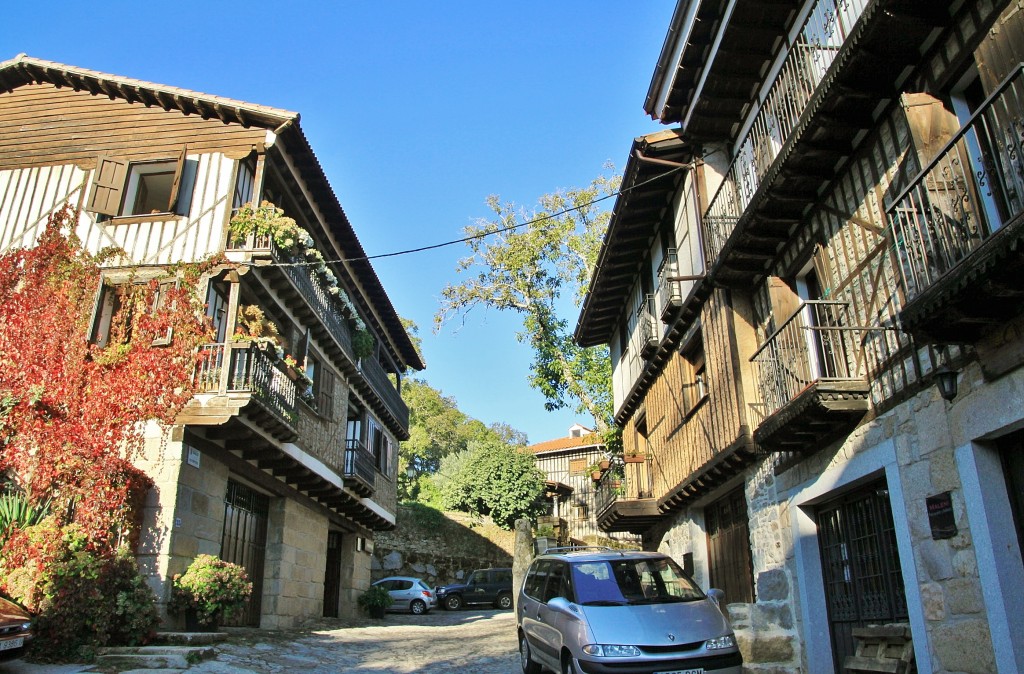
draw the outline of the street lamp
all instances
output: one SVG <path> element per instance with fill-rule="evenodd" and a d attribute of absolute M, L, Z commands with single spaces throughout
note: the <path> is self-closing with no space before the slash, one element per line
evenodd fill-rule
<path fill-rule="evenodd" d="M 934 371 L 934 376 L 936 384 L 942 398 L 947 401 L 951 401 L 957 396 L 958 390 L 958 373 L 944 365 Z"/>

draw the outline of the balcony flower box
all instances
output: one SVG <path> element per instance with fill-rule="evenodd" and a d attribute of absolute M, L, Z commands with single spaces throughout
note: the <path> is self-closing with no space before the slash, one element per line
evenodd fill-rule
<path fill-rule="evenodd" d="M 642 454 L 627 454 L 623 456 L 624 463 L 642 463 L 646 460 L 646 456 Z"/>

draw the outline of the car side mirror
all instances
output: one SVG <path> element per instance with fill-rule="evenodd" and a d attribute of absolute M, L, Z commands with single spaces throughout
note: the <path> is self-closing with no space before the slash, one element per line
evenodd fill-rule
<path fill-rule="evenodd" d="M 573 606 L 565 597 L 555 597 L 546 602 L 549 609 L 575 616 L 577 614 L 577 610 Z"/>
<path fill-rule="evenodd" d="M 723 590 L 715 588 L 708 589 L 707 595 L 723 612 L 725 611 L 724 602 L 725 595 Z"/>

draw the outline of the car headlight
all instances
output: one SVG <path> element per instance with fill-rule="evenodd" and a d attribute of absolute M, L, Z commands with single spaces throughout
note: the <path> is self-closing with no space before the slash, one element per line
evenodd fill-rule
<path fill-rule="evenodd" d="M 727 648 L 731 648 L 736 646 L 734 635 L 731 634 L 707 640 L 705 643 L 707 650 L 714 650 Z"/>
<path fill-rule="evenodd" d="M 26 631 L 30 630 L 32 623 L 30 622 L 25 622 L 21 624 L 20 629 Z"/>
<path fill-rule="evenodd" d="M 597 644 L 588 644 L 582 648 L 582 651 L 588 655 L 606 657 L 638 657 L 642 654 L 637 647 L 629 645 Z"/>

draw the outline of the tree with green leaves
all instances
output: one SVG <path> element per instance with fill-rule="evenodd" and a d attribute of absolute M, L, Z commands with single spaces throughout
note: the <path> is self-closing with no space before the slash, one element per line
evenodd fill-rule
<path fill-rule="evenodd" d="M 576 401 L 575 412 L 591 414 L 599 431 L 608 431 L 612 416 L 611 367 L 606 346 L 581 348 L 571 339 L 576 310 L 586 293 L 611 213 L 602 204 L 618 190 L 620 176 L 600 176 L 586 188 L 561 191 L 541 196 L 536 211 L 527 217 L 513 203 L 502 203 L 496 195 L 486 200 L 495 217 L 480 221 L 465 230 L 471 254 L 458 263 L 457 272 L 469 275 L 460 283 L 447 285 L 442 292 L 440 307 L 435 317 L 435 330 L 479 306 L 521 314 L 523 328 L 515 335 L 520 342 L 529 342 L 534 354 L 528 382 L 545 396 L 545 409 L 554 410 L 568 406 L 567 398 Z"/>
<path fill-rule="evenodd" d="M 540 497 L 544 484 L 544 474 L 537 468 L 533 457 L 502 441 L 495 436 L 484 440 L 473 442 L 467 450 L 449 456 L 444 459 L 434 481 L 441 498 L 441 504 L 445 509 L 462 511 L 477 515 L 489 515 L 498 526 L 511 530 L 516 520 L 523 517 L 532 518 L 540 513 Z"/>
<path fill-rule="evenodd" d="M 454 398 L 448 397 L 422 380 L 408 379 L 403 382 L 402 395 L 410 411 L 409 439 L 401 443 L 399 454 L 399 498 L 403 500 L 418 500 L 425 484 L 421 478 L 430 476 L 438 471 L 444 458 L 465 451 L 472 441 L 497 441 L 516 446 L 526 445 L 526 435 L 504 423 L 496 423 L 490 427 L 460 411 Z M 407 474 L 412 467 L 413 477 Z"/>

